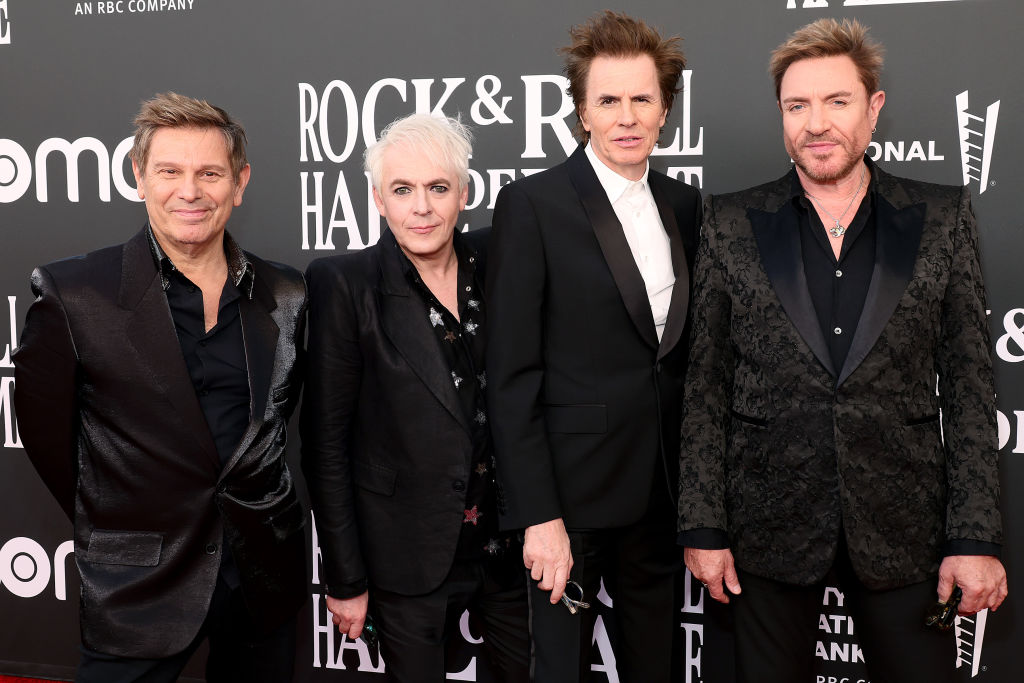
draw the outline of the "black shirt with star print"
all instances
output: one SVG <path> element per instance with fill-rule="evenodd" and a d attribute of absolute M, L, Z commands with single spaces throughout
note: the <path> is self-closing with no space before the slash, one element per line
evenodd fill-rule
<path fill-rule="evenodd" d="M 443 306 L 423 282 L 412 263 L 401 253 L 404 274 L 424 302 L 424 314 L 429 320 L 467 422 L 470 426 L 473 449 L 469 470 L 466 476 L 466 500 L 457 557 L 464 560 L 499 555 L 507 545 L 498 531 L 493 453 L 484 396 L 486 383 L 484 364 L 485 341 L 484 336 L 485 315 L 483 295 L 476 269 L 478 256 L 456 233 L 454 237 L 455 250 L 458 263 L 457 287 L 458 299 L 458 319 Z"/>

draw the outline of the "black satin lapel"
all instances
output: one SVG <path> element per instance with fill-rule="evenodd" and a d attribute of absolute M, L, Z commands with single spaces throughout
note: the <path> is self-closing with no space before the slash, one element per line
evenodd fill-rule
<path fill-rule="evenodd" d="M 620 223 L 582 147 L 570 157 L 568 162 L 569 174 L 583 205 L 588 218 L 597 238 L 603 255 L 629 314 L 641 336 L 653 348 L 657 348 L 659 344 L 645 284 L 636 264 Z"/>
<path fill-rule="evenodd" d="M 149 286 L 144 289 L 141 297 L 136 299 L 137 304 L 126 325 L 126 333 L 129 341 L 139 358 L 138 365 L 150 373 L 150 378 L 161 394 L 167 398 L 172 408 L 184 423 L 188 436 L 193 438 L 219 472 L 221 465 L 215 444 L 191 381 L 160 279 L 154 265 Z M 152 258 L 147 249 L 145 256 L 152 264 Z M 125 280 L 123 276 L 122 293 L 126 292 Z"/>
<path fill-rule="evenodd" d="M 673 210 L 666 197 L 655 184 L 651 183 L 651 189 L 664 227 L 670 241 L 670 253 L 675 279 L 669 309 L 658 352 L 659 359 L 671 351 L 679 341 L 685 326 L 690 295 L 689 272 L 687 265 L 686 252 L 683 242 L 682 235 Z"/>
<path fill-rule="evenodd" d="M 773 213 L 752 209 L 747 212 L 758 247 L 762 264 L 775 292 L 794 327 L 822 365 L 835 377 L 836 373 L 833 367 L 827 344 L 821 330 L 809 291 L 804 268 L 798 227 L 799 219 L 790 202 L 785 202 L 778 212 Z"/>
<path fill-rule="evenodd" d="M 377 246 L 380 256 L 382 284 L 381 291 L 381 324 L 384 332 L 412 369 L 436 398 L 467 432 L 471 434 L 471 430 L 458 399 L 450 371 L 437 347 L 435 334 L 421 300 L 410 288 L 395 253 L 398 247 L 391 233 L 384 233 Z M 475 378 L 462 378 L 466 381 L 475 381 Z"/>
<path fill-rule="evenodd" d="M 258 298 L 249 299 L 244 296 L 239 300 L 239 312 L 242 328 L 251 398 L 250 403 L 251 409 L 250 420 L 260 420 L 264 418 L 269 396 L 271 377 L 278 344 L 279 327 Z"/>
<path fill-rule="evenodd" d="M 912 278 L 923 229 L 925 207 L 923 203 L 897 209 L 879 194 L 876 210 L 876 251 L 875 264 L 865 302 L 849 351 L 837 384 L 841 384 L 868 355 L 892 315 Z"/>

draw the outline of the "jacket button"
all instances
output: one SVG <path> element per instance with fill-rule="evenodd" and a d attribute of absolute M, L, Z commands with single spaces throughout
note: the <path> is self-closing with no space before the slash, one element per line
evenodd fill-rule
<path fill-rule="evenodd" d="M 463 492 L 465 489 L 465 483 L 461 480 L 456 480 L 452 482 L 452 487 L 454 491 L 459 492 Z"/>
<path fill-rule="evenodd" d="M 217 545 L 213 543 L 210 543 L 205 546 L 205 552 L 210 555 L 216 554 L 217 550 Z"/>

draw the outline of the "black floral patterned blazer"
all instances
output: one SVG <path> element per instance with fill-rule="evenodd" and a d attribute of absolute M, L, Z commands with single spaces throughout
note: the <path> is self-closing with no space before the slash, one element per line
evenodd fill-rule
<path fill-rule="evenodd" d="M 844 368 L 833 368 L 808 290 L 802 262 L 797 213 L 790 200 L 791 175 L 746 191 L 708 198 L 696 266 L 692 347 L 684 398 L 679 507 L 681 531 L 708 528 L 726 530 L 738 567 L 775 580 L 804 585 L 820 580 L 831 566 L 843 528 L 856 574 L 870 589 L 892 588 L 935 576 L 947 539 L 1000 542 L 995 411 L 989 336 L 975 222 L 967 189 L 899 179 L 873 167 L 878 183 L 876 261 L 863 311 Z"/>

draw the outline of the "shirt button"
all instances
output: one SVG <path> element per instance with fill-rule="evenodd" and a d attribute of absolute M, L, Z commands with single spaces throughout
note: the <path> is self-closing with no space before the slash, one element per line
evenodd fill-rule
<path fill-rule="evenodd" d="M 468 292 L 472 291 L 472 287 L 467 285 L 465 288 L 465 291 Z"/>
<path fill-rule="evenodd" d="M 842 329 L 839 327 L 837 327 L 833 329 L 835 335 L 840 335 L 842 334 Z"/>
<path fill-rule="evenodd" d="M 206 554 L 212 555 L 217 552 L 217 545 L 213 543 L 210 543 L 205 546 L 205 550 Z"/>
<path fill-rule="evenodd" d="M 471 263 L 475 263 L 475 257 L 470 256 L 468 260 Z"/>
<path fill-rule="evenodd" d="M 835 272 L 836 277 L 838 278 L 843 276 L 843 274 L 842 270 L 837 269 Z"/>
<path fill-rule="evenodd" d="M 465 489 L 465 483 L 461 480 L 456 480 L 452 482 L 452 487 L 454 491 L 459 492 L 463 492 Z"/>

